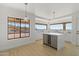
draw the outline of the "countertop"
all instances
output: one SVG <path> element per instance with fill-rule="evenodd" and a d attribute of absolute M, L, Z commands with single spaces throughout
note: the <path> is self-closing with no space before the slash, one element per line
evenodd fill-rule
<path fill-rule="evenodd" d="M 54 35 L 64 35 L 61 33 L 45 33 L 43 34 Z"/>

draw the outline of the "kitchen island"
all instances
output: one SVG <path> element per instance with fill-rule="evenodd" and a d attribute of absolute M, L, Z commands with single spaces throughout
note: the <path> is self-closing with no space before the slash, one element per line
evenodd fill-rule
<path fill-rule="evenodd" d="M 48 46 L 52 47 L 58 50 L 65 48 L 64 47 L 64 39 L 63 34 L 59 33 L 44 33 L 43 36 L 43 44 L 47 45 Z"/>

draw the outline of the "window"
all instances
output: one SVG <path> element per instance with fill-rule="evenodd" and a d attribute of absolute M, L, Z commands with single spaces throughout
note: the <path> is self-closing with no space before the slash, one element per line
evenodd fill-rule
<path fill-rule="evenodd" d="M 14 22 L 15 25 L 15 29 L 14 27 L 15 33 L 14 31 L 15 38 L 20 38 L 20 19 L 19 18 L 15 18 L 15 24 Z"/>
<path fill-rule="evenodd" d="M 15 28 L 14 30 L 15 26 L 15 21 L 14 23 L 15 18 L 8 18 L 8 36 L 10 39 L 14 38 Z"/>
<path fill-rule="evenodd" d="M 11 39 L 20 38 L 25 37 L 29 37 L 30 35 L 30 20 L 26 20 L 18 18 L 16 18 L 8 17 L 8 38 Z"/>
<path fill-rule="evenodd" d="M 45 24 L 35 24 L 35 29 L 40 30 L 46 30 L 47 25 Z"/>
<path fill-rule="evenodd" d="M 50 24 L 50 29 L 55 30 L 63 30 L 63 24 L 52 24 L 51 26 Z"/>
<path fill-rule="evenodd" d="M 66 29 L 67 31 L 71 31 L 72 29 L 72 23 L 66 23 Z"/>

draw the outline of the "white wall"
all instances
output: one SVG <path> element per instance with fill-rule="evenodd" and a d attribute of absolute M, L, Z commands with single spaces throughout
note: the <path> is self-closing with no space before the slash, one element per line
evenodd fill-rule
<path fill-rule="evenodd" d="M 7 33 L 8 33 L 7 26 L 7 17 L 10 16 L 8 17 L 13 17 L 24 18 L 25 15 L 23 11 L 18 10 L 7 7 L 0 5 L 0 48 L 1 46 L 0 51 L 7 49 L 16 47 L 22 45 L 30 43 L 35 41 L 34 38 L 34 28 L 33 30 L 34 23 L 33 23 L 35 18 L 33 16 L 34 14 L 33 13 L 27 16 L 29 16 L 29 19 L 31 19 L 31 36 L 26 38 L 21 38 L 12 40 L 8 40 Z M 32 4 L 32 8 L 30 4 L 28 10 L 29 8 L 29 10 L 34 12 L 33 7 L 33 6 Z"/>
<path fill-rule="evenodd" d="M 49 21 L 46 19 L 35 18 L 35 23 L 37 23 L 48 24 Z"/>
<path fill-rule="evenodd" d="M 72 22 L 72 16 L 66 16 L 68 17 L 64 17 L 57 19 L 55 19 L 49 22 L 51 23 L 49 24 L 58 23 L 68 22 Z"/>
<path fill-rule="evenodd" d="M 74 27 L 74 31 L 73 29 L 74 33 L 73 31 L 74 37 L 73 41 L 75 41 L 73 43 L 79 46 L 79 14 L 78 12 L 75 16 L 74 23 L 73 21 Z"/>
<path fill-rule="evenodd" d="M 76 26 L 77 24 L 76 33 L 77 31 L 76 35 L 77 39 L 76 37 L 77 42 L 76 40 L 78 46 L 79 44 L 79 15 L 77 15 L 77 22 Z"/>

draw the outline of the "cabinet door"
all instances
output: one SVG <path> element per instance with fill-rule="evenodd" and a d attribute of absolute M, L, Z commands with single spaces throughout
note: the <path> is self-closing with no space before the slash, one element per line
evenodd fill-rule
<path fill-rule="evenodd" d="M 44 34 L 43 35 L 43 42 L 44 44 L 48 44 L 48 35 Z"/>
<path fill-rule="evenodd" d="M 51 35 L 48 35 L 48 45 L 51 46 Z"/>
<path fill-rule="evenodd" d="M 51 46 L 55 48 L 57 48 L 57 36 L 53 35 L 51 37 Z"/>

